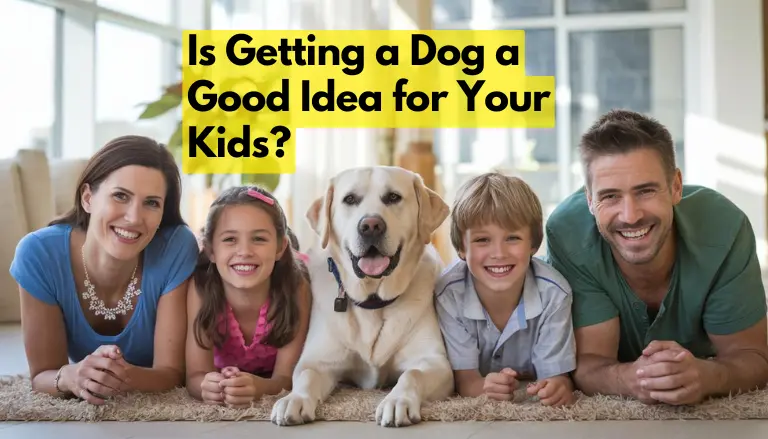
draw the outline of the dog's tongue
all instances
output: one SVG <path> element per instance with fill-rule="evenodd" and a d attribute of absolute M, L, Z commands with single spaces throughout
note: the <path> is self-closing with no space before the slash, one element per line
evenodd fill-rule
<path fill-rule="evenodd" d="M 374 257 L 364 257 L 359 259 L 358 263 L 358 267 L 367 275 L 371 276 L 375 276 L 379 275 L 386 270 L 390 263 L 390 258 L 385 256 L 376 256 Z"/>

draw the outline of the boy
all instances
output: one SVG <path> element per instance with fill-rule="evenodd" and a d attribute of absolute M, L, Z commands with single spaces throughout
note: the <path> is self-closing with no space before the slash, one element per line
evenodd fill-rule
<path fill-rule="evenodd" d="M 543 240 L 542 209 L 537 196 L 523 180 L 494 173 L 488 173 L 469 180 L 459 189 L 451 214 L 451 241 L 460 258 L 445 270 L 437 282 L 436 307 L 449 359 L 452 365 L 457 391 L 462 396 L 474 397 L 483 394 L 498 400 L 511 400 L 520 380 L 537 380 L 527 386 L 527 394 L 538 397 L 543 405 L 557 406 L 574 403 L 573 386 L 569 374 L 576 366 L 575 342 L 571 318 L 572 297 L 569 285 L 562 275 L 538 258 L 533 257 Z"/>

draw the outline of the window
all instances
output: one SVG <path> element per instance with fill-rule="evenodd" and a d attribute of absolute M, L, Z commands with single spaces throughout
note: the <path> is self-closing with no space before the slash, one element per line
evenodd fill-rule
<path fill-rule="evenodd" d="M 503 19 L 525 18 L 549 16 L 552 16 L 554 12 L 554 0 L 493 0 L 493 17 Z"/>
<path fill-rule="evenodd" d="M 147 20 L 157 22 L 163 24 L 173 24 L 173 0 L 97 0 L 98 5 L 126 14 Z"/>
<path fill-rule="evenodd" d="M 572 96 L 571 117 L 572 122 L 571 145 L 577 145 L 581 134 L 602 114 L 614 108 L 627 108 L 654 116 L 670 130 L 676 146 L 678 167 L 684 164 L 683 147 L 684 116 L 683 35 L 681 27 L 670 28 L 636 29 L 574 32 L 570 36 L 569 70 Z"/>
<path fill-rule="evenodd" d="M 0 45 L 0 59 L 3 65 L 0 86 L 0 93 L 6 104 L 6 109 L 3 113 L 3 125 L 13 129 L 4 130 L 3 146 L 0 150 L 0 157 L 6 158 L 15 155 L 18 148 L 50 150 L 55 119 L 55 76 L 56 54 L 55 49 L 56 9 L 20 0 L 10 0 L 3 3 L 0 19 L 0 35 L 6 43 Z"/>
<path fill-rule="evenodd" d="M 566 0 L 566 13 L 571 14 L 623 12 L 676 10 L 685 9 L 685 0 Z"/>
<path fill-rule="evenodd" d="M 170 43 L 164 41 L 158 37 L 106 22 L 99 21 L 96 28 L 96 145 L 100 146 L 115 137 L 127 134 L 136 134 L 148 136 L 165 142 L 173 133 L 176 114 L 169 114 L 156 119 L 138 121 L 138 117 L 144 109 L 142 104 L 155 100 L 161 96 L 165 87 L 174 79 L 169 73 L 172 66 L 165 54 L 170 53 L 176 55 L 178 51 L 168 50 L 166 46 L 173 47 Z M 140 56 L 126 56 L 126 54 L 140 54 Z"/>

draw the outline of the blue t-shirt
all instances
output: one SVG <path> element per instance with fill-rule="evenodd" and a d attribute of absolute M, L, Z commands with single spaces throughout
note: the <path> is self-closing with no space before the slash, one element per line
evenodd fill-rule
<path fill-rule="evenodd" d="M 151 367 L 153 363 L 155 326 L 158 302 L 161 296 L 173 290 L 190 277 L 193 272 L 199 251 L 196 239 L 192 231 L 186 226 L 167 227 L 160 229 L 145 250 L 139 296 L 132 316 L 121 333 L 114 336 L 101 335 L 95 332 L 86 319 L 78 298 L 86 288 L 81 284 L 75 285 L 70 252 L 70 235 L 72 227 L 68 225 L 53 225 L 30 233 L 19 241 L 10 271 L 17 283 L 34 297 L 48 304 L 60 306 L 66 329 L 68 356 L 73 362 L 78 362 L 102 345 L 119 345 L 127 362 L 138 367 Z"/>

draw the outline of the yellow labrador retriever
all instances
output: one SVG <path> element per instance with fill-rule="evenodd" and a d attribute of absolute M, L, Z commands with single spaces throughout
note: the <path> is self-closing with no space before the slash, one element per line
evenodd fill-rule
<path fill-rule="evenodd" d="M 448 206 L 436 193 L 426 187 L 419 175 L 401 168 L 380 166 L 347 170 L 331 179 L 326 195 L 316 200 L 307 212 L 308 221 L 321 237 L 321 248 L 309 250 L 313 300 L 310 325 L 305 346 L 294 372 L 292 392 L 275 403 L 270 420 L 277 425 L 293 425 L 314 421 L 317 408 L 342 381 L 366 389 L 394 386 L 376 409 L 376 422 L 383 426 L 405 426 L 421 421 L 420 409 L 423 401 L 445 398 L 453 392 L 453 378 L 433 304 L 433 289 L 442 265 L 429 237 L 448 215 Z"/>

